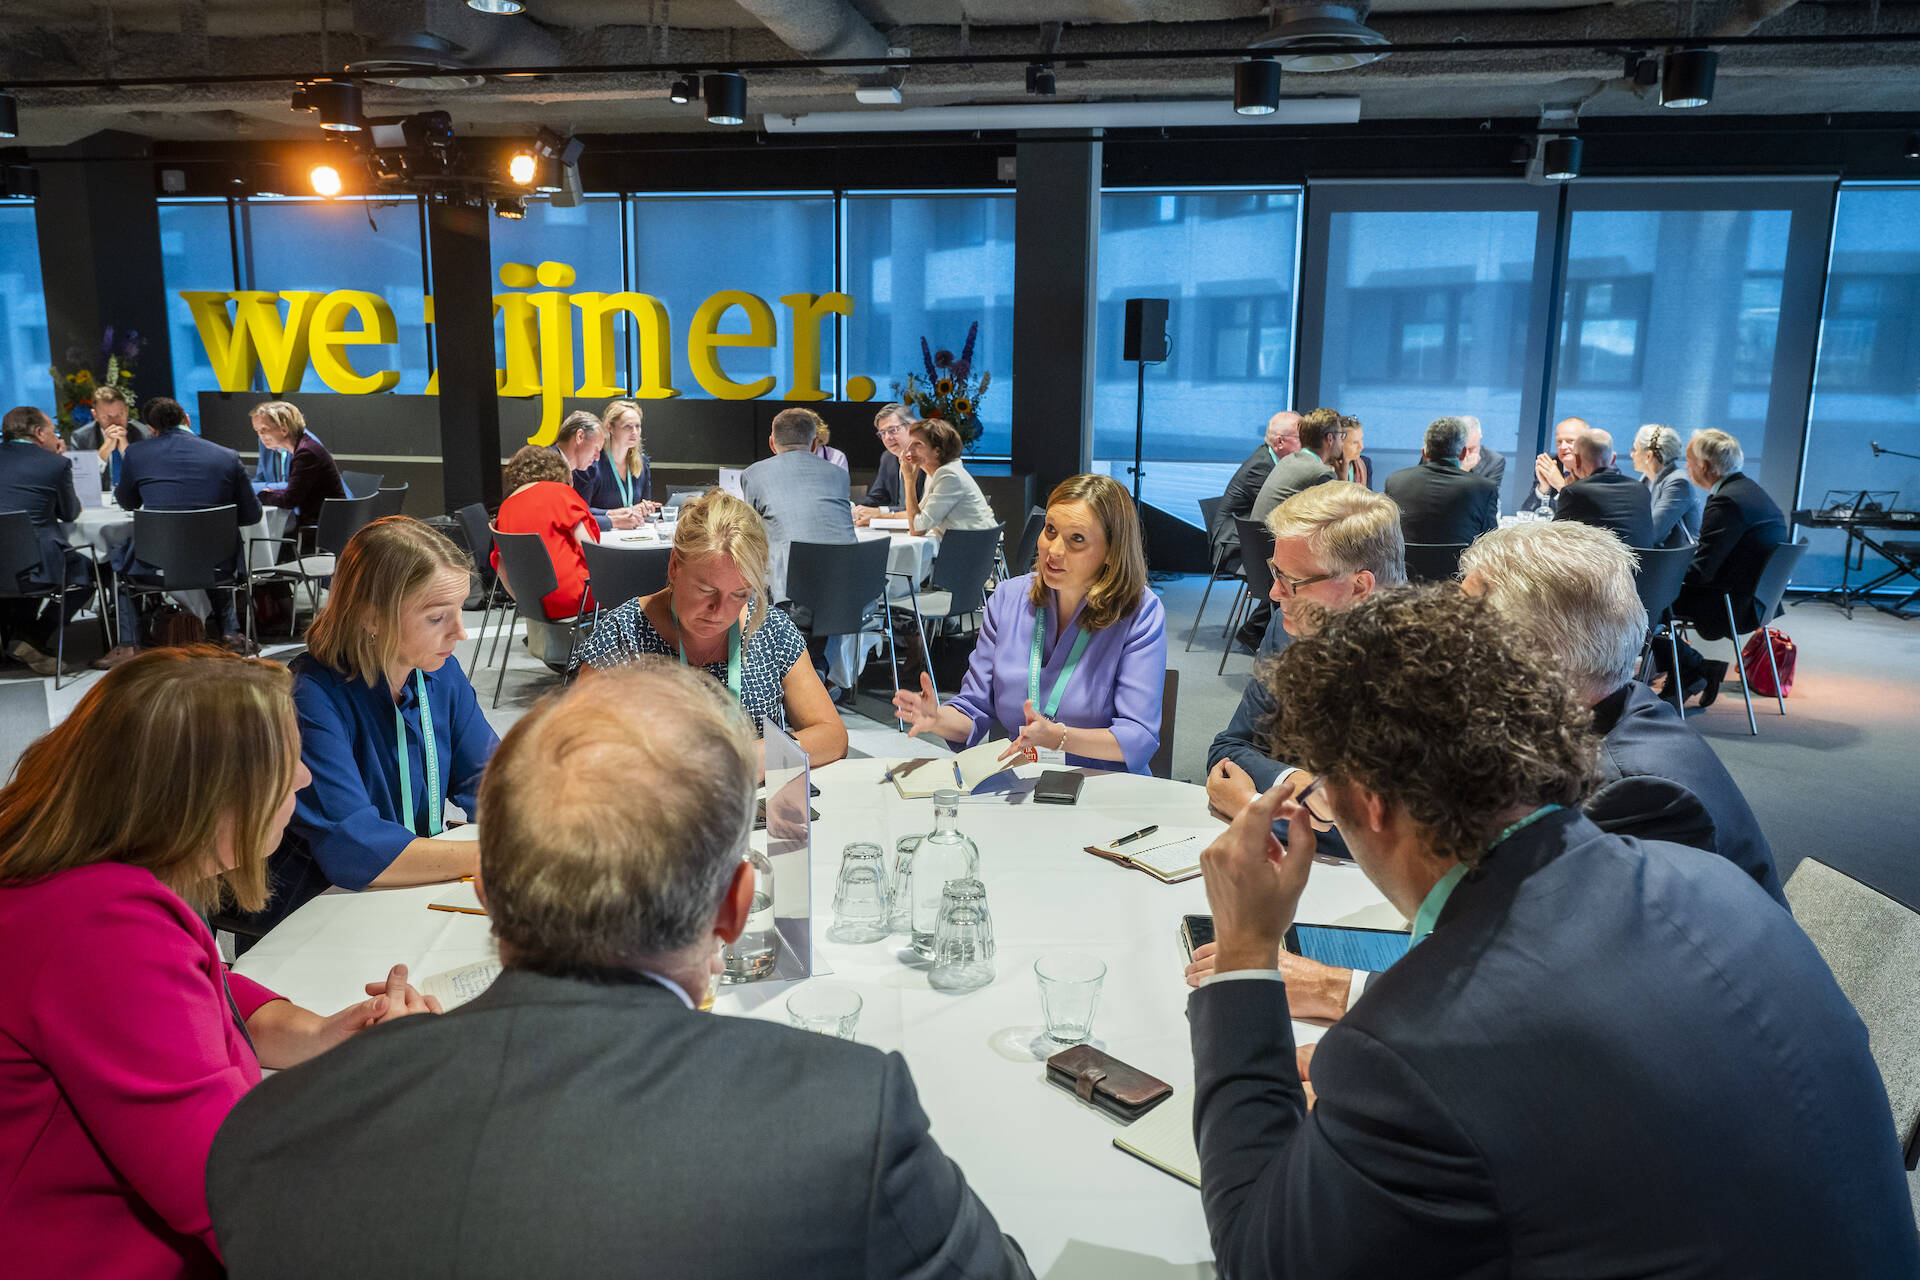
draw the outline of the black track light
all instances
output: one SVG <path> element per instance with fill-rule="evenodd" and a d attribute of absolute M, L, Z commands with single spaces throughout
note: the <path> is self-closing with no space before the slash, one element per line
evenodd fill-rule
<path fill-rule="evenodd" d="M 1576 137 L 1554 137 L 1545 140 L 1542 150 L 1542 174 L 1546 179 L 1556 181 L 1567 181 L 1578 177 L 1580 173 L 1583 147 L 1582 140 Z"/>
<path fill-rule="evenodd" d="M 509 220 L 524 220 L 526 216 L 526 202 L 523 196 L 500 196 L 495 199 L 494 210 L 497 217 Z"/>
<path fill-rule="evenodd" d="M 360 132 L 363 127 L 363 113 L 359 86 L 351 81 L 322 80 L 309 82 L 302 92 L 295 92 L 294 105 L 298 110 L 304 100 L 305 108 L 318 112 L 322 129 L 335 132 Z"/>
<path fill-rule="evenodd" d="M 1663 107 L 1680 109 L 1704 107 L 1710 103 L 1714 87 L 1718 56 L 1713 50 L 1689 48 L 1671 50 L 1662 59 L 1660 82 L 1661 103 Z"/>
<path fill-rule="evenodd" d="M 670 89 L 669 98 L 675 104 L 684 105 L 690 103 L 699 93 L 699 87 L 693 75 L 682 75 L 674 80 Z"/>
<path fill-rule="evenodd" d="M 0 138 L 12 139 L 18 136 L 17 102 L 10 93 L 0 92 Z"/>
<path fill-rule="evenodd" d="M 740 125 L 746 121 L 747 79 L 738 73 L 719 72 L 706 74 L 702 81 L 708 123 L 719 125 Z"/>
<path fill-rule="evenodd" d="M 1270 58 L 1253 58 L 1236 64 L 1234 75 L 1234 108 L 1237 114 L 1256 116 L 1274 114 L 1278 109 L 1281 72 L 1280 63 Z"/>
<path fill-rule="evenodd" d="M 1056 91 L 1055 73 L 1051 65 L 1044 63 L 1028 64 L 1026 71 L 1026 85 L 1028 93 L 1038 96 L 1053 96 Z"/>

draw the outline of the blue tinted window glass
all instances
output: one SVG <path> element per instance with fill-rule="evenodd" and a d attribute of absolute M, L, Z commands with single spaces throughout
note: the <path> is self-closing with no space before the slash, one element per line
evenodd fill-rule
<path fill-rule="evenodd" d="M 1898 508 L 1920 509 L 1920 462 L 1890 454 L 1875 457 L 1871 445 L 1920 454 L 1920 185 L 1842 186 L 1836 205 L 1831 257 L 1800 494 L 1800 506 L 1821 507 L 1832 490 L 1852 496 L 1862 489 L 1897 492 Z M 1841 581 L 1844 535 L 1837 531 L 1801 530 L 1813 545 L 1796 576 L 1796 585 L 1832 585 Z M 1864 573 L 1856 567 L 1849 577 L 1853 585 L 1876 576 L 1888 566 L 1869 552 Z M 1912 538 L 1912 531 L 1887 536 Z"/>
<path fill-rule="evenodd" d="M 187 305 L 180 295 L 182 291 L 233 291 L 235 284 L 228 203 L 224 199 L 212 201 L 161 201 L 159 205 L 160 233 L 175 395 L 192 413 L 197 411 L 197 392 L 218 390 L 211 363 Z"/>
<path fill-rule="evenodd" d="M 48 371 L 49 357 L 47 322 L 37 240 L 34 206 L 30 203 L 0 205 L 0 407 L 34 404 L 51 414 L 56 410 L 53 385 Z"/>
<path fill-rule="evenodd" d="M 1012 347 L 1014 268 L 1014 202 L 1011 194 L 912 197 L 873 195 L 847 198 L 847 290 L 856 310 L 848 329 L 847 372 L 871 378 L 877 385 L 876 400 L 896 400 L 909 372 L 925 377 L 921 344 L 959 356 L 971 325 L 979 324 L 970 376 L 993 375 L 976 414 L 982 429 L 975 453 L 1004 455 L 1011 451 Z"/>
<path fill-rule="evenodd" d="M 1274 412 L 1291 406 L 1299 193 L 1289 190 L 1110 192 L 1102 197 L 1099 247 L 1094 446 L 1095 467 L 1131 486 L 1137 385 L 1136 365 L 1123 360 L 1125 300 L 1141 296 L 1169 299 L 1169 359 L 1146 370 L 1143 499 L 1192 524 L 1199 524 L 1198 500 L 1220 495 L 1237 466 L 1262 442 L 1266 421 Z"/>
<path fill-rule="evenodd" d="M 738 290 L 760 297 L 772 310 L 777 338 L 773 348 L 721 347 L 715 352 L 720 369 L 732 382 L 749 383 L 769 375 L 776 379 L 768 398 L 783 396 L 792 386 L 793 314 L 779 299 L 788 294 L 824 294 L 834 290 L 834 200 L 827 196 L 786 197 L 769 195 L 701 198 L 637 196 L 632 199 L 633 290 L 659 298 L 668 311 L 673 342 L 673 384 L 683 396 L 705 398 L 711 394 L 695 379 L 687 359 L 687 339 L 700 303 L 718 292 Z M 821 389 L 835 393 L 836 329 L 830 318 L 820 326 Z M 745 333 L 748 319 L 737 307 L 721 318 L 719 333 Z"/>
<path fill-rule="evenodd" d="M 511 262 L 537 267 L 543 260 L 563 263 L 575 269 L 575 281 L 561 291 L 573 293 L 596 292 L 611 294 L 623 291 L 620 200 L 618 196 L 592 197 L 575 207 L 558 207 L 545 200 L 528 200 L 524 220 L 494 219 L 489 230 L 495 293 L 507 291 L 498 278 L 501 265 Z M 627 390 L 626 315 L 615 316 L 612 385 Z M 585 368 L 580 312 L 573 311 L 575 352 L 573 389 L 589 385 L 590 370 Z M 495 319 L 497 361 L 504 367 L 505 358 L 499 317 Z M 692 316 L 671 315 L 673 323 L 683 326 Z"/>

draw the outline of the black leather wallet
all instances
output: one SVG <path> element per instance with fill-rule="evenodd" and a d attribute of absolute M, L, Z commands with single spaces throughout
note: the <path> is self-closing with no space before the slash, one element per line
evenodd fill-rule
<path fill-rule="evenodd" d="M 1136 1120 L 1172 1095 L 1171 1085 L 1084 1043 L 1055 1054 L 1047 1060 L 1047 1077 L 1050 1083 L 1073 1092 L 1083 1101 L 1126 1121 Z"/>
<path fill-rule="evenodd" d="M 1037 803 L 1071 805 L 1076 804 L 1085 776 L 1077 771 L 1049 770 L 1042 774 L 1033 792 L 1033 799 Z"/>

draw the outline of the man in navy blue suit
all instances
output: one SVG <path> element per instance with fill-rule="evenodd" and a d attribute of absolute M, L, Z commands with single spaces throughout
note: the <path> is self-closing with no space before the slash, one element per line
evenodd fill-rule
<path fill-rule="evenodd" d="M 53 420 L 36 406 L 18 406 L 6 412 L 0 429 L 0 511 L 27 513 L 39 546 L 39 563 L 10 586 L 30 590 L 57 586 L 63 577 L 68 585 L 63 598 L 45 603 L 34 599 L 0 601 L 0 619 L 10 639 L 6 654 L 44 677 L 58 673 L 56 633 L 83 607 L 93 583 L 93 562 L 69 546 L 60 523 L 77 519 L 80 509 L 70 462 L 59 450 L 59 437 Z"/>
<path fill-rule="evenodd" d="M 1554 520 L 1578 522 L 1613 531 L 1627 547 L 1651 547 L 1653 522 L 1650 494 L 1645 486 L 1615 468 L 1615 453 L 1610 433 L 1590 428 L 1579 433 L 1574 441 L 1572 480 L 1560 493 L 1554 516 Z"/>
<path fill-rule="evenodd" d="M 1584 705 L 1532 636 L 1489 602 L 1440 587 L 1378 595 L 1334 616 L 1276 659 L 1290 702 L 1275 745 L 1319 779 L 1308 795 L 1288 781 L 1254 801 L 1202 855 L 1220 968 L 1189 998 L 1203 1203 L 1220 1271 L 1239 1280 L 1312 1275 L 1491 1277 L 1560 1275 L 1909 1276 L 1920 1274 L 1920 1248 L 1885 1089 L 1859 1019 L 1794 919 L 1728 860 L 1603 832 L 1579 808 L 1599 780 L 1598 741 L 1583 725 Z M 1274 959 L 1311 874 L 1316 839 L 1307 812 L 1330 814 L 1365 875 L 1411 923 L 1411 947 L 1322 1039 L 1308 1064 L 1317 1099 L 1310 1114 L 1294 1040 L 1289 992 Z M 1275 817 L 1291 821 L 1284 847 L 1270 832 Z"/>
<path fill-rule="evenodd" d="M 262 508 L 237 453 L 190 432 L 187 411 L 171 398 L 156 397 L 144 406 L 143 416 L 153 435 L 128 446 L 114 495 L 124 510 L 186 510 L 233 505 L 240 528 L 260 521 Z M 139 619 L 132 597 L 120 592 L 117 602 L 122 643 L 93 664 L 106 670 L 136 655 Z M 238 652 L 251 651 L 230 594 L 215 591 L 213 619 L 219 622 L 220 643 Z M 131 538 L 113 549 L 112 564 L 117 573 L 137 579 L 152 579 L 157 571 L 139 559 Z"/>

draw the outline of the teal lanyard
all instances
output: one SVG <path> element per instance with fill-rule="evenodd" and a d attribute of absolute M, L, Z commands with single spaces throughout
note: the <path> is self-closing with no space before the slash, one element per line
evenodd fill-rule
<path fill-rule="evenodd" d="M 423 756 L 429 804 L 427 835 L 440 835 L 444 828 L 443 812 L 444 806 L 441 798 L 439 773 L 430 704 L 423 672 L 416 670 L 415 677 L 420 719 Z M 415 825 L 414 799 L 411 784 L 406 724 L 400 707 L 396 704 L 395 708 L 402 823 L 412 832 L 419 834 Z"/>
<path fill-rule="evenodd" d="M 737 702 L 741 700 L 742 680 L 742 651 L 740 625 L 736 623 L 729 628 L 728 639 L 727 686 Z M 683 638 L 677 641 L 680 661 L 685 665 L 692 665 L 687 657 Z M 676 611 L 672 611 L 670 607 L 677 633 L 683 633 Z"/>
<path fill-rule="evenodd" d="M 631 477 L 623 479 L 620 474 L 619 468 L 615 460 L 610 457 L 607 460 L 617 488 L 622 496 L 623 506 L 629 507 L 633 506 L 632 481 Z"/>
<path fill-rule="evenodd" d="M 1453 891 L 1469 870 L 1465 864 L 1459 864 L 1446 873 L 1435 885 L 1423 901 L 1412 924 L 1410 945 L 1416 944 L 1431 932 Z M 1523 829 L 1563 807 L 1555 803 L 1541 807 L 1502 830 L 1486 847 L 1489 852 Z"/>
<path fill-rule="evenodd" d="M 1274 465 L 1278 465 L 1280 458 L 1270 445 L 1265 447 Z"/>
<path fill-rule="evenodd" d="M 1066 662 L 1041 707 L 1040 679 L 1045 620 L 1045 607 L 1036 610 L 1034 624 L 1028 686 L 1028 697 L 1046 718 L 1052 719 L 1056 714 L 1065 692 L 1091 638 L 1091 633 L 1082 630 L 1075 624 L 1068 628 L 1075 633 Z"/>

